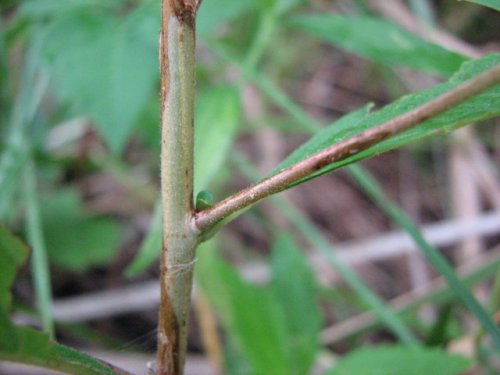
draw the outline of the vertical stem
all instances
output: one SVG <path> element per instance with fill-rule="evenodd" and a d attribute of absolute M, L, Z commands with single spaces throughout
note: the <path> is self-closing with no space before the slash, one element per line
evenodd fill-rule
<path fill-rule="evenodd" d="M 188 324 L 194 260 L 197 238 L 190 225 L 193 212 L 193 135 L 195 80 L 195 8 L 184 0 L 162 0 L 162 29 L 160 39 L 161 89 L 162 111 L 162 136 L 161 169 L 163 213 L 163 246 L 161 260 L 161 300 L 158 333 L 157 375 L 182 375 L 186 353 Z"/>

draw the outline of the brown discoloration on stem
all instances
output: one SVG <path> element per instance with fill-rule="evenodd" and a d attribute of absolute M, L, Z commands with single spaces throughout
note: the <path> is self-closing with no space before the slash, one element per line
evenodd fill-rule
<path fill-rule="evenodd" d="M 284 190 L 331 163 L 339 161 L 356 154 L 388 138 L 411 128 L 461 103 L 467 99 L 500 83 L 500 66 L 498 65 L 472 79 L 459 85 L 448 92 L 420 106 L 377 127 L 372 128 L 332 146 L 282 171 L 223 200 L 209 209 L 196 213 L 194 219 L 194 227 L 202 233 L 208 231 L 216 224 L 223 219 L 254 204 L 267 196 Z"/>
<path fill-rule="evenodd" d="M 170 282 L 170 276 L 167 271 L 166 257 L 161 257 L 161 298 L 160 302 L 161 308 L 161 312 L 159 316 L 158 331 L 158 351 L 157 356 L 159 359 L 158 374 L 179 374 L 178 362 L 176 357 L 179 352 L 179 327 L 169 295 L 167 286 Z M 162 253 L 167 253 L 169 249 L 163 248 Z"/>
<path fill-rule="evenodd" d="M 169 0 L 170 8 L 172 9 L 172 13 L 181 21 L 190 25 L 194 27 L 196 14 L 197 10 L 201 4 L 202 0 Z"/>
<path fill-rule="evenodd" d="M 157 375 L 179 375 L 183 373 L 187 343 L 187 325 L 190 307 L 190 299 L 195 249 L 197 244 L 197 239 L 190 226 L 193 209 L 192 191 L 193 187 L 193 130 L 194 96 L 195 40 L 194 19 L 198 2 L 193 2 L 174 0 L 162 0 L 162 28 L 160 37 L 161 91 L 162 129 L 161 182 L 163 217 L 163 246 L 161 258 L 161 290 L 158 332 Z"/>

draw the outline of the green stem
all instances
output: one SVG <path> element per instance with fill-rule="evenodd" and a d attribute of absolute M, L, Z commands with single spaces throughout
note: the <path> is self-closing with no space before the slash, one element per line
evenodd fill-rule
<path fill-rule="evenodd" d="M 160 40 L 161 90 L 162 110 L 161 188 L 163 211 L 163 244 L 161 260 L 161 294 L 158 333 L 157 375 L 182 375 L 187 347 L 187 337 L 193 273 L 197 236 L 191 225 L 193 210 L 193 137 L 195 82 L 195 20 L 196 6 L 199 2 L 194 3 L 183 0 L 162 0 L 162 28 Z"/>
<path fill-rule="evenodd" d="M 264 198 L 287 189 L 308 176 L 312 175 L 317 171 L 330 164 L 346 159 L 367 149 L 406 130 L 410 129 L 431 118 L 440 114 L 500 82 L 500 66 L 498 65 L 459 85 L 434 99 L 383 124 L 369 129 L 333 145 L 241 191 L 216 204 L 211 208 L 197 214 L 195 218 L 196 227 L 202 232 L 209 230 L 222 220 L 246 209 Z"/>
<path fill-rule="evenodd" d="M 291 205 L 283 198 L 279 196 L 271 197 L 271 200 L 278 209 L 295 228 L 305 238 L 324 256 L 348 284 L 374 313 L 401 341 L 407 345 L 416 345 L 418 343 L 411 331 L 405 325 L 395 314 L 356 274 L 353 270 L 338 257 L 329 242 L 320 231 L 313 226 L 302 213 Z M 235 158 L 240 168 L 247 176 L 251 180 L 255 179 L 256 173 L 244 159 L 240 154 L 236 153 Z"/>

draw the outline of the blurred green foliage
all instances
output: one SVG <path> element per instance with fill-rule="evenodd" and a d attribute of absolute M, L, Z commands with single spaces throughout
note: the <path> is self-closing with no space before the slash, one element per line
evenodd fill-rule
<path fill-rule="evenodd" d="M 3 0 L 0 9 L 0 220 L 20 233 L 24 232 L 23 172 L 28 161 L 35 163 L 34 177 L 38 180 L 41 230 L 53 270 L 78 273 L 109 266 L 119 255 L 124 235 L 133 226 L 122 211 L 92 212 L 85 202 L 84 178 L 100 172 L 113 177 L 127 192 L 120 207 L 132 201 L 136 218 L 153 207 L 155 200 L 140 192 L 142 182 L 157 194 L 159 136 L 159 77 L 157 45 L 160 21 L 160 1 L 156 0 Z M 235 139 L 271 124 L 292 133 L 321 127 L 295 107 L 292 99 L 277 88 L 307 71 L 303 66 L 317 54 L 339 49 L 356 54 L 373 65 L 375 71 L 391 72 L 395 68 L 404 67 L 451 80 L 426 90 L 402 98 L 372 114 L 371 103 L 326 127 L 288 157 L 275 171 L 290 165 L 326 147 L 414 108 L 500 61 L 499 53 L 473 61 L 414 35 L 372 13 L 363 1 L 347 1 L 350 12 L 335 15 L 306 0 L 204 0 L 198 15 L 199 58 L 195 132 L 195 193 L 208 188 L 218 196 L 228 178 L 228 159 L 234 160 Z M 202 244 L 197 265 L 197 280 L 217 313 L 227 338 L 226 363 L 229 374 L 307 375 L 316 364 L 319 353 L 328 349 L 320 343 L 320 332 L 325 323 L 319 303 L 317 279 L 291 232 L 276 237 L 270 256 L 270 283 L 260 287 L 246 280 L 216 253 L 217 242 Z M 4 228 L 0 226 L 0 357 L 42 365 L 56 361 L 69 366 L 61 369 L 103 374 L 111 372 L 102 364 L 50 341 L 45 334 L 16 326 L 10 321 L 11 299 L 10 289 L 16 272 L 27 256 L 25 246 Z M 470 361 L 441 351 L 397 346 L 356 350 L 352 344 L 352 352 L 324 374 L 374 374 L 373 370 L 396 374 L 435 372 L 444 375 L 457 374 L 470 366 Z M 469 123 L 499 115 L 500 91 L 497 87 L 410 131 L 384 142 L 352 158 L 319 171 L 317 176 L 350 163 L 399 147 L 411 141 L 447 132 Z M 128 276 L 140 274 L 159 257 L 161 211 L 159 203 L 138 255 L 127 271 Z M 251 116 L 244 112 L 245 87 L 253 85 L 262 91 L 262 109 Z M 345 298 L 346 309 L 367 304 L 361 295 Z M 474 1 L 498 9 L 498 1 Z M 448 339 L 446 332 L 439 332 L 438 346 Z M 140 159 L 138 166 L 127 166 L 130 161 Z M 140 158 L 131 156 L 138 147 Z"/>

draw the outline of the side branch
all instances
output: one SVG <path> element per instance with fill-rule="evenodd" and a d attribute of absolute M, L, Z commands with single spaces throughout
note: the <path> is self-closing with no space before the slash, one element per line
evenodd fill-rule
<path fill-rule="evenodd" d="M 337 162 L 365 150 L 370 147 L 417 125 L 431 118 L 440 114 L 474 96 L 500 83 L 500 64 L 460 85 L 431 101 L 420 106 L 379 126 L 365 131 L 330 147 L 300 162 L 225 199 L 207 210 L 197 213 L 194 218 L 194 226 L 201 233 L 207 231 L 220 221 L 229 216 L 252 205 L 266 197 L 281 191 L 333 162 Z"/>

